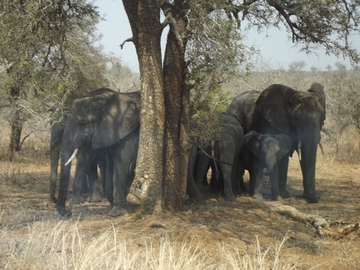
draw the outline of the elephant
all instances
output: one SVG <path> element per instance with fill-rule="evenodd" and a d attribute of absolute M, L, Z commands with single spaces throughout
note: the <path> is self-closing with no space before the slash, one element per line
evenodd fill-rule
<path fill-rule="evenodd" d="M 137 154 L 139 137 L 140 113 L 140 108 L 141 102 L 140 91 L 125 93 L 119 93 L 107 88 L 101 88 L 91 92 L 91 95 L 81 98 L 75 100 L 71 108 L 69 119 L 66 123 L 61 146 L 61 167 L 60 174 L 59 193 L 57 203 L 57 210 L 61 216 L 71 216 L 71 210 L 67 210 L 65 206 L 69 180 L 71 159 L 73 159 L 78 148 L 85 144 L 91 144 L 92 148 L 98 150 L 102 149 L 106 154 L 106 167 L 105 194 L 111 206 L 109 213 L 110 216 L 117 216 L 126 213 L 126 200 L 127 188 L 134 175 L 133 170 Z"/>
<path fill-rule="evenodd" d="M 324 123 L 326 115 L 325 100 L 325 93 L 322 85 L 314 82 L 308 91 L 298 91 L 284 85 L 278 84 L 273 84 L 261 92 L 255 91 L 248 91 L 236 96 L 225 112 L 231 113 L 239 117 L 243 120 L 245 134 L 253 130 L 263 134 L 276 135 L 282 133 L 288 135 L 292 141 L 290 152 L 277 162 L 279 173 L 279 188 L 280 196 L 286 198 L 290 196 L 286 188 L 289 158 L 295 150 L 298 151 L 303 178 L 303 197 L 312 203 L 317 203 L 319 198 L 315 186 L 316 157 L 317 153 L 317 146 L 320 142 L 321 136 L 320 131 Z"/>
<path fill-rule="evenodd" d="M 203 179 L 207 172 L 210 165 L 210 161 L 214 161 L 216 172 L 218 182 L 220 176 L 223 179 L 224 193 L 225 200 L 234 201 L 236 197 L 241 192 L 237 181 L 240 177 L 239 172 L 240 152 L 244 143 L 244 135 L 241 123 L 242 122 L 230 115 L 224 114 L 220 114 L 218 118 L 220 124 L 220 128 L 218 134 L 215 134 L 210 146 L 203 149 L 199 147 L 194 147 L 190 152 L 188 168 L 188 193 L 190 198 L 197 201 L 201 199 L 201 194 L 200 190 L 203 183 Z"/>
<path fill-rule="evenodd" d="M 73 185 L 72 204 L 80 203 L 80 193 L 89 193 L 88 201 L 94 202 L 97 201 L 101 201 L 101 197 L 99 188 L 96 184 L 98 181 L 97 165 L 99 165 L 103 182 L 105 181 L 105 151 L 97 150 L 92 149 L 91 145 L 86 144 L 82 146 L 80 151 L 78 151 L 77 156 L 76 170 Z M 61 122 L 56 122 L 51 126 L 50 157 L 50 197 L 53 202 L 57 204 L 57 199 L 55 195 L 56 189 L 58 165 L 63 134 L 65 129 L 65 123 L 68 117 L 64 117 Z"/>
<path fill-rule="evenodd" d="M 261 134 L 253 130 L 248 133 L 244 135 L 245 143 L 241 152 L 241 165 L 243 165 L 243 169 L 248 170 L 250 175 L 250 185 L 249 192 L 253 197 L 261 200 L 263 197 L 261 193 L 262 188 L 263 176 L 264 174 L 269 176 L 271 185 L 271 200 L 278 200 L 279 193 L 278 178 L 278 171 L 277 162 L 285 156 L 289 151 L 292 145 L 291 138 L 285 134 L 277 134 L 273 136 L 265 134 Z"/>

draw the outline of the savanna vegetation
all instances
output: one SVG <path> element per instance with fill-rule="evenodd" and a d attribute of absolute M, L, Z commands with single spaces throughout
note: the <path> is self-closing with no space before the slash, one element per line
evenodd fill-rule
<path fill-rule="evenodd" d="M 242 43 L 242 35 L 249 29 L 263 30 L 267 27 L 283 25 L 289 30 L 289 35 L 307 51 L 322 45 L 328 53 L 346 56 L 356 62 L 359 56 L 347 41 L 350 34 L 358 31 L 359 18 L 357 1 L 206 1 L 123 1 L 134 35 L 127 40 L 135 45 L 139 58 L 141 82 L 112 55 L 106 55 L 97 44 L 96 24 L 101 18 L 94 5 L 83 0 L 65 1 L 28 1 L 1 1 L 0 90 L 1 101 L 0 167 L 0 267 L 7 269 L 281 269 L 358 269 L 360 244 L 357 228 L 360 183 L 358 179 L 360 154 L 359 68 L 348 69 L 337 62 L 323 70 L 305 69 L 306 63 L 294 62 L 287 67 L 273 67 L 267 64 L 251 66 L 253 51 Z M 189 128 L 190 117 L 201 124 L 202 116 L 223 111 L 235 95 L 242 91 L 253 89 L 261 90 L 273 83 L 281 83 L 299 90 L 306 90 L 314 81 L 325 85 L 327 116 L 322 133 L 324 155 L 318 154 L 317 187 L 322 198 L 318 204 L 307 205 L 301 198 L 302 178 L 296 155 L 291 160 L 289 179 L 290 192 L 295 196 L 277 203 L 295 208 L 310 216 L 317 215 L 327 220 L 334 231 L 350 224 L 355 232 L 333 237 L 314 227 L 312 222 L 273 211 L 270 203 L 256 201 L 246 196 L 238 197 L 235 202 L 225 202 L 221 195 L 209 192 L 207 199 L 198 204 L 185 204 L 187 154 L 192 138 Z M 141 211 L 114 219 L 105 215 L 106 202 L 73 206 L 73 217 L 65 221 L 58 216 L 48 194 L 49 126 L 54 121 L 59 121 L 75 98 L 92 89 L 103 86 L 124 91 L 139 89 L 141 84 L 143 103 L 139 158 L 135 182 L 154 191 L 155 197 L 148 198 L 146 189 L 139 197 L 134 189 L 131 203 L 145 205 L 152 215 Z M 170 27 L 163 64 L 161 59 L 160 35 L 165 27 Z M 209 127 L 203 126 L 195 135 L 208 133 Z M 159 20 L 162 12 L 165 20 Z"/>
<path fill-rule="evenodd" d="M 114 219 L 107 216 L 105 210 L 108 204 L 105 199 L 100 203 L 86 203 L 72 207 L 73 217 L 65 220 L 59 217 L 49 197 L 48 189 L 49 163 L 49 124 L 42 118 L 31 118 L 24 125 L 24 133 L 30 135 L 24 142 L 20 151 L 15 153 L 13 163 L 8 163 L 6 154 L 1 156 L 0 179 L 0 223 L 1 267 L 8 269 L 136 269 L 225 269 L 334 269 L 341 268 L 356 269 L 360 263 L 357 254 L 360 247 L 359 232 L 353 232 L 338 239 L 319 234 L 310 223 L 299 221 L 283 213 L 275 213 L 269 208 L 270 202 L 263 203 L 246 196 L 237 197 L 236 202 L 225 202 L 221 194 L 207 193 L 206 201 L 196 204 L 186 205 L 178 212 L 171 214 L 147 215 L 136 213 Z M 359 132 L 354 111 L 357 105 L 354 86 L 360 83 L 357 70 L 308 71 L 281 70 L 269 67 L 257 70 L 245 77 L 235 78 L 227 83 L 221 91 L 203 96 L 203 106 L 221 111 L 237 93 L 250 89 L 261 89 L 274 82 L 280 82 L 298 89 L 306 89 L 314 80 L 324 84 L 327 97 L 327 117 L 323 132 L 324 157 L 319 153 L 317 167 L 317 186 L 321 196 L 320 203 L 309 205 L 300 198 L 302 190 L 302 178 L 296 154 L 291 160 L 289 176 L 290 192 L 295 196 L 290 199 L 285 199 L 277 204 L 293 207 L 304 213 L 325 218 L 333 229 L 339 229 L 358 222 L 360 181 L 356 178 L 360 170 L 359 163 L 360 159 Z M 6 153 L 9 127 L 1 130 L 1 153 Z M 2 124 L 6 127 L 6 120 L 2 118 Z M 344 103 L 343 97 L 348 97 Z"/>

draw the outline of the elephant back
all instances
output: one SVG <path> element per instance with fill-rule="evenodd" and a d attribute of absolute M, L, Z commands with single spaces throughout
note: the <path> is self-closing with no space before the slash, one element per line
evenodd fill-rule
<path fill-rule="evenodd" d="M 256 108 L 255 102 L 259 96 L 260 92 L 256 90 L 249 90 L 251 91 L 246 91 L 236 96 L 228 107 L 226 111 L 227 115 L 232 115 L 238 119 L 241 119 L 243 125 L 243 129 L 245 134 L 249 132 L 254 128 L 252 127 L 253 123 L 253 118 L 254 112 Z"/>

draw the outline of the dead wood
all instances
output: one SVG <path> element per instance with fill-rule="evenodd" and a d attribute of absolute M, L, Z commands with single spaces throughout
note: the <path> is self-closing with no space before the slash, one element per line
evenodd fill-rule
<path fill-rule="evenodd" d="M 317 215 L 309 214 L 304 213 L 291 206 L 285 205 L 280 204 L 282 203 L 276 202 L 264 202 L 264 205 L 269 208 L 273 212 L 275 212 L 289 217 L 293 219 L 305 223 L 310 224 L 315 228 L 316 235 L 321 236 L 328 236 L 334 239 L 339 239 L 359 229 L 359 223 L 355 223 L 344 227 L 339 229 L 331 229 L 329 224 L 334 224 L 327 221 L 327 220 Z M 343 224 L 343 221 L 337 221 L 336 224 Z"/>

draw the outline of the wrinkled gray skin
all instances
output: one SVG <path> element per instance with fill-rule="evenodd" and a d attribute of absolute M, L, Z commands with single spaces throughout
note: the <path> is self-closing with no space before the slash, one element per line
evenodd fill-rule
<path fill-rule="evenodd" d="M 91 144 L 85 144 L 78 148 L 80 149 L 77 154 L 77 159 L 75 175 L 72 194 L 72 203 L 76 204 L 81 202 L 81 193 L 89 193 L 88 201 L 93 202 L 101 201 L 100 187 L 101 185 L 98 180 L 97 166 L 99 165 L 103 181 L 105 181 L 105 164 L 106 160 L 105 151 L 92 149 Z M 50 197 L 53 202 L 56 203 L 57 199 L 55 195 L 57 182 L 57 173 L 62 139 L 65 128 L 66 119 L 63 119 L 63 121 L 54 123 L 51 127 L 50 156 Z"/>
<path fill-rule="evenodd" d="M 137 155 L 139 134 L 140 114 L 140 92 L 122 93 L 115 92 L 106 88 L 102 88 L 93 91 L 93 95 L 75 100 L 73 104 L 69 115 L 69 119 L 66 123 L 61 148 L 61 165 L 59 191 L 57 205 L 57 209 L 60 215 L 65 216 L 71 215 L 71 211 L 66 209 L 65 205 L 70 173 L 70 166 L 65 166 L 65 162 L 69 159 L 75 149 L 90 141 L 93 149 L 102 149 L 106 151 L 106 169 L 105 194 L 111 205 L 109 215 L 116 216 L 126 213 L 126 200 L 127 188 L 132 180 L 133 174 L 133 169 Z"/>
<path fill-rule="evenodd" d="M 262 190 L 263 174 L 269 176 L 271 185 L 271 200 L 278 200 L 279 193 L 278 178 L 278 171 L 277 162 L 283 158 L 289 151 L 292 145 L 290 137 L 284 134 L 278 134 L 274 136 L 259 133 L 253 130 L 245 135 L 245 144 L 241 153 L 241 164 L 244 165 L 244 169 L 248 170 L 250 175 L 250 188 L 249 192 L 254 198 L 263 199 Z"/>
<path fill-rule="evenodd" d="M 300 152 L 301 159 L 300 164 L 302 169 L 304 190 L 303 197 L 313 203 L 317 203 L 319 197 L 315 188 L 315 178 L 317 147 L 321 138 L 320 131 L 324 123 L 325 117 L 325 97 L 323 86 L 318 83 L 314 83 L 308 91 L 297 91 L 289 87 L 278 84 L 271 85 L 260 93 L 256 91 L 250 91 L 242 93 L 236 97 L 227 109 L 227 113 L 232 113 L 243 120 L 245 134 L 253 130 L 263 134 L 276 135 L 282 133 L 288 135 L 292 141 L 292 146 L 288 154 L 277 162 L 279 173 L 279 189 L 281 197 L 289 197 L 290 195 L 286 188 L 289 157 L 295 150 Z"/>
<path fill-rule="evenodd" d="M 244 133 L 240 122 L 235 117 L 221 113 L 220 118 L 220 122 L 222 126 L 221 130 L 221 134 L 218 134 L 211 144 L 211 147 L 201 150 L 195 147 L 190 152 L 188 171 L 188 192 L 190 199 L 197 201 L 201 200 L 201 192 L 200 192 L 204 177 L 206 175 L 210 162 L 214 157 L 217 170 L 216 174 L 219 182 L 219 176 L 224 181 L 224 195 L 226 200 L 230 201 L 234 201 L 237 194 L 241 194 L 241 191 L 239 183 L 240 175 L 240 166 L 238 166 L 240 159 L 240 154 L 244 141 Z M 204 150 L 208 154 L 203 154 Z"/>
<path fill-rule="evenodd" d="M 106 157 L 107 169 L 106 174 L 111 176 L 107 178 L 105 185 L 105 193 L 107 198 L 110 203 L 110 210 L 108 214 L 114 217 L 126 214 L 127 213 L 126 198 L 129 189 L 133 181 L 139 142 L 139 125 L 137 128 L 115 144 L 106 148 L 107 158 Z"/>

